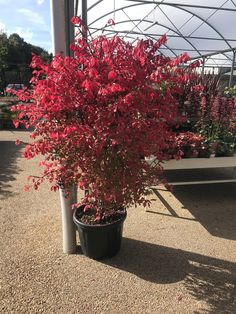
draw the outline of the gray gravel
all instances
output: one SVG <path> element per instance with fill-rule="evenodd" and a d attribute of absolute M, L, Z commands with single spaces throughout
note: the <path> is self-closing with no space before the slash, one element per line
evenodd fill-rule
<path fill-rule="evenodd" d="M 158 190 L 165 202 L 165 207 L 156 196 L 151 208 L 147 211 L 143 208 L 130 208 L 124 228 L 124 237 L 121 251 L 116 257 L 100 262 L 88 259 L 81 254 L 63 255 L 62 250 L 61 227 L 59 197 L 57 193 L 50 192 L 47 183 L 37 191 L 24 192 L 23 188 L 29 175 L 38 171 L 38 160 L 27 161 L 21 157 L 19 147 L 15 147 L 14 142 L 17 138 L 26 140 L 29 132 L 0 131 L 0 249 L 1 253 L 0 264 L 0 313 L 149 313 L 215 313 L 236 313 L 236 207 L 236 184 L 223 184 L 176 188 L 173 194 L 163 190 Z"/>

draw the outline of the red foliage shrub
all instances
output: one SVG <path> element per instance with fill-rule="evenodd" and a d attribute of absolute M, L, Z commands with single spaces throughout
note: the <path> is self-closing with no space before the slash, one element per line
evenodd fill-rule
<path fill-rule="evenodd" d="M 162 170 L 160 162 L 171 157 L 166 152 L 168 148 L 175 146 L 175 135 L 171 129 L 179 122 L 176 97 L 172 96 L 182 92 L 181 86 L 188 78 L 184 69 L 177 67 L 180 63 L 184 62 L 189 58 L 184 54 L 175 59 L 171 59 L 158 55 L 158 49 L 166 40 L 165 36 L 155 43 L 150 40 L 140 41 L 134 47 L 117 36 L 109 39 L 102 36 L 89 40 L 78 38 L 71 47 L 74 52 L 74 57 L 55 56 L 50 64 L 46 64 L 37 56 L 33 56 L 32 65 L 34 70 L 31 89 L 18 94 L 20 99 L 29 102 L 20 104 L 13 109 L 19 111 L 17 122 L 34 127 L 31 137 L 33 141 L 26 146 L 24 154 L 27 160 L 40 154 L 45 156 L 45 160 L 41 164 L 44 168 L 42 177 L 38 178 L 32 177 L 35 189 L 47 178 L 52 184 L 52 190 L 58 189 L 58 183 L 62 183 L 66 186 L 76 183 L 83 189 L 89 186 L 90 196 L 102 203 L 115 202 L 116 204 L 126 206 L 139 203 L 145 205 L 149 202 L 143 197 L 148 194 L 148 187 L 160 181 Z M 152 167 L 146 163 L 143 156 L 154 155 L 159 162 L 156 167 Z"/>

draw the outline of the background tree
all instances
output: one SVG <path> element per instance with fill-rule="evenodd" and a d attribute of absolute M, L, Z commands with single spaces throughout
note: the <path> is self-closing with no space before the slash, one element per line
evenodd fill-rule
<path fill-rule="evenodd" d="M 6 33 L 0 31 L 0 92 L 3 91 L 7 84 L 12 83 L 23 83 L 27 85 L 31 76 L 31 71 L 29 67 L 32 58 L 32 54 L 40 56 L 44 61 L 49 62 L 52 58 L 52 54 L 50 54 L 44 49 L 38 46 L 33 45 L 24 41 L 16 32 L 8 36 Z"/>
<path fill-rule="evenodd" d="M 9 46 L 8 43 L 8 39 L 6 33 L 0 32 L 0 69 L 7 67 L 8 51 Z"/>

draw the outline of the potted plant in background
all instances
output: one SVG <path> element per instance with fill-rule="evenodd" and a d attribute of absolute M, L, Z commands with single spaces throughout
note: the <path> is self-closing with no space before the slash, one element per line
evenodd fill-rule
<path fill-rule="evenodd" d="M 197 124 L 197 128 L 199 133 L 205 137 L 210 149 L 211 153 L 218 157 L 224 156 L 228 156 L 233 155 L 234 151 L 236 128 L 236 103 L 233 97 L 227 97 L 218 90 L 213 91 L 215 92 L 210 93 L 210 92 L 202 94 L 201 99 L 200 105 L 201 111 L 201 116 Z"/>
<path fill-rule="evenodd" d="M 189 146 L 185 146 L 185 155 L 203 157 L 207 158 L 218 156 L 225 156 L 232 155 L 235 141 L 233 137 L 236 133 L 236 129 L 235 125 L 236 119 L 235 87 L 231 88 L 222 93 L 219 82 L 220 82 L 220 76 L 218 75 L 206 74 L 202 76 L 196 73 L 192 73 L 191 77 L 183 87 L 184 92 L 179 97 L 179 110 L 184 115 L 185 119 L 184 123 L 181 124 L 179 130 L 180 138 L 186 142 L 189 133 L 200 134 L 204 139 L 200 146 L 193 153 L 193 148 L 199 145 L 193 143 Z M 228 135 L 226 140 L 226 132 Z M 232 136 L 228 136 L 230 132 Z"/>
<path fill-rule="evenodd" d="M 219 157 L 224 157 L 222 156 L 229 157 L 234 156 L 236 149 L 236 135 L 234 130 L 230 130 L 229 128 L 225 127 L 221 132 L 219 135 L 218 145 L 216 151 L 216 156 Z"/>
<path fill-rule="evenodd" d="M 157 43 L 150 40 L 141 40 L 134 46 L 116 36 L 108 39 L 103 36 L 89 39 L 78 36 L 70 47 L 74 52 L 74 57 L 64 57 L 58 54 L 48 65 L 35 55 L 32 60 L 33 74 L 31 89 L 18 93 L 18 97 L 25 102 L 13 108 L 19 112 L 16 124 L 21 123 L 35 128 L 30 136 L 32 140 L 25 148 L 24 156 L 29 160 L 39 154 L 45 156 L 41 164 L 44 168 L 41 177 L 30 176 L 35 190 L 47 178 L 51 184 L 51 190 L 57 191 L 60 183 L 67 187 L 73 184 L 89 191 L 82 201 L 75 206 L 74 219 L 80 229 L 81 242 L 84 253 L 90 257 L 98 259 L 116 254 L 120 246 L 123 222 L 126 216 L 126 208 L 133 205 L 147 205 L 151 202 L 145 198 L 150 192 L 150 186 L 162 182 L 162 161 L 170 158 L 166 152 L 176 144 L 173 128 L 178 122 L 178 105 L 174 95 L 181 93 L 180 85 L 188 78 L 184 69 L 177 66 L 188 60 L 186 53 L 174 59 L 167 58 L 158 54 L 159 47 L 167 40 L 163 36 Z M 155 167 L 147 163 L 143 157 L 154 155 L 156 159 Z M 72 22 L 82 25 L 81 20 L 76 17 Z M 88 235 L 87 231 L 92 232 L 92 236 Z M 105 237 L 101 232 L 105 229 Z M 31 101 L 29 106 L 26 101 Z M 83 239 L 85 228 L 86 234 Z"/>
<path fill-rule="evenodd" d="M 196 158 L 199 156 L 199 152 L 204 149 L 204 137 L 198 134 L 191 132 L 187 131 L 189 132 L 181 132 L 181 133 L 177 135 L 177 138 L 178 146 L 182 154 L 181 154 L 183 158 Z"/>

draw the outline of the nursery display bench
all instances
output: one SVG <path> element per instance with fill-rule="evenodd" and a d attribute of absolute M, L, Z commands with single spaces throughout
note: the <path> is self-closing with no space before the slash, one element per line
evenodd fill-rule
<path fill-rule="evenodd" d="M 192 181 L 170 182 L 171 185 L 185 185 L 202 184 L 219 183 L 223 183 L 236 182 L 236 156 L 232 156 L 234 157 L 224 157 L 202 158 L 185 158 L 178 160 L 170 160 L 166 162 L 163 164 L 164 170 L 190 170 L 200 169 L 223 168 L 233 168 L 233 174 L 232 179 L 212 180 Z"/>

